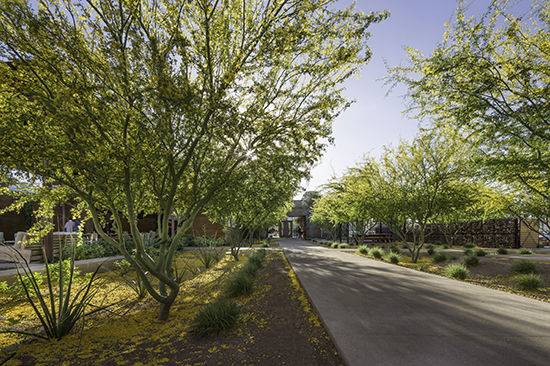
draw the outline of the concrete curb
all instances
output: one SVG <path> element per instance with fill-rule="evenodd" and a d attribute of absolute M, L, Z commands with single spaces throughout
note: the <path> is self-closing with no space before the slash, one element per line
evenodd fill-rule
<path fill-rule="evenodd" d="M 321 323 L 323 327 L 329 336 L 339 355 L 341 360 L 343 361 L 345 365 L 349 366 L 350 364 L 349 360 L 346 359 L 342 350 L 336 341 L 335 337 L 320 314 L 319 310 L 313 301 L 310 295 L 307 291 L 300 278 L 293 267 L 291 262 L 288 258 L 285 249 L 281 248 L 285 260 L 289 265 L 299 283 L 307 298 L 313 310 L 317 316 Z"/>

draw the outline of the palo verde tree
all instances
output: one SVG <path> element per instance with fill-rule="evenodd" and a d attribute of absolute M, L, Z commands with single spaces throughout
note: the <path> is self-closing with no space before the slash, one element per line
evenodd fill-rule
<path fill-rule="evenodd" d="M 442 43 L 427 57 L 412 48 L 408 50 L 410 61 L 408 65 L 391 69 L 390 82 L 403 83 L 408 89 L 408 98 L 411 104 L 409 111 L 421 118 L 427 117 L 440 126 L 450 125 L 469 135 L 469 140 L 477 143 L 482 157 L 480 161 L 488 179 L 505 187 L 505 191 L 522 198 L 509 208 L 512 212 L 523 218 L 536 218 L 547 225 L 550 215 L 550 35 L 550 2 L 534 2 L 529 16 L 517 17 L 510 13 L 504 1 L 494 0 L 485 14 L 479 19 L 466 17 L 463 6 L 459 7 L 453 24 L 449 25 Z"/>
<path fill-rule="evenodd" d="M 340 179 L 334 179 L 327 185 L 325 194 L 314 203 L 312 219 L 320 225 L 325 225 L 334 230 L 334 228 L 346 224 L 350 224 L 350 234 L 355 244 L 359 244 L 362 237 L 375 224 L 369 211 L 369 206 L 365 205 L 362 196 L 371 188 L 366 186 L 371 181 L 364 179 L 363 174 L 367 174 L 368 164 L 363 165 L 365 166 L 350 169 Z"/>
<path fill-rule="evenodd" d="M 443 134 L 425 130 L 411 143 L 403 142 L 394 149 L 387 148 L 379 162 L 370 159 L 365 165 L 362 180 L 359 199 L 368 209 L 369 217 L 383 223 L 407 246 L 413 262 L 417 261 L 428 234 L 428 225 L 437 223 L 442 216 L 450 210 L 460 210 L 468 202 L 459 200 L 464 191 L 461 181 L 467 178 L 467 166 L 469 147 L 453 134 Z"/>
<path fill-rule="evenodd" d="M 226 227 L 226 239 L 230 244 L 232 257 L 238 261 L 240 253 L 240 248 L 244 241 L 252 242 L 254 234 L 266 229 L 280 222 L 292 208 L 292 198 L 299 186 L 300 180 L 308 175 L 306 171 L 302 171 L 300 167 L 291 163 L 290 157 L 280 156 L 280 160 L 272 161 L 253 161 L 234 175 L 233 181 L 207 208 L 208 217 L 218 222 Z"/>
<path fill-rule="evenodd" d="M 178 241 L 188 232 L 195 218 L 223 189 L 240 167 L 253 160 L 275 160 L 282 151 L 292 157 L 294 164 L 306 168 L 317 160 L 330 133 L 332 120 L 348 105 L 340 85 L 370 59 L 370 51 L 366 44 L 369 25 L 385 18 L 386 14 L 362 14 L 351 8 L 337 10 L 334 0 L 202 0 L 190 1 L 168 0 L 39 0 L 36 8 L 21 0 L 5 0 L 0 3 L 0 146 L 1 165 L 40 176 L 43 186 L 62 186 L 86 206 L 101 237 L 118 249 L 136 270 L 149 294 L 160 304 L 160 319 L 166 319 L 179 291 L 179 277 L 172 265 Z M 138 216 L 147 213 L 158 214 L 157 229 L 160 250 L 156 257 L 148 253 L 138 227 Z M 102 226 L 102 217 L 110 217 L 116 235 L 107 235 Z M 169 237 L 170 217 L 176 217 L 179 223 L 176 236 Z M 130 227 L 130 250 L 125 245 L 123 229 L 126 224 Z"/>

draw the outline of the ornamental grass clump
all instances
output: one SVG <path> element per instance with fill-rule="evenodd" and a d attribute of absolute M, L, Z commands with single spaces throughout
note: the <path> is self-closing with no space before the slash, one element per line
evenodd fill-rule
<path fill-rule="evenodd" d="M 464 255 L 466 256 L 470 256 L 474 255 L 474 254 L 473 250 L 468 248 L 469 249 L 465 249 L 463 252 Z"/>
<path fill-rule="evenodd" d="M 349 249 L 350 247 L 350 245 L 345 243 L 341 243 L 343 244 L 339 244 L 339 249 Z"/>
<path fill-rule="evenodd" d="M 510 271 L 514 274 L 525 274 L 538 273 L 537 267 L 536 266 L 533 262 L 526 260 L 520 260 L 518 261 L 514 261 L 512 264 Z"/>
<path fill-rule="evenodd" d="M 475 256 L 465 256 L 463 259 L 463 261 L 464 265 L 469 266 L 475 266 L 479 264 L 479 259 Z"/>
<path fill-rule="evenodd" d="M 462 280 L 466 279 L 469 275 L 469 271 L 465 265 L 461 264 L 451 264 L 446 267 L 445 268 L 444 274 L 448 277 L 456 279 Z"/>
<path fill-rule="evenodd" d="M 432 262 L 435 263 L 440 263 L 444 262 L 449 258 L 445 254 L 440 252 L 436 252 L 432 257 Z"/>
<path fill-rule="evenodd" d="M 45 268 L 44 289 L 36 273 L 33 273 L 28 262 L 22 256 L 20 264 L 16 267 L 17 277 L 22 288 L 27 301 L 31 306 L 42 327 L 43 333 L 34 333 L 15 330 L 7 330 L 9 332 L 33 336 L 46 339 L 60 339 L 69 334 L 80 320 L 86 316 L 104 309 L 107 307 L 96 307 L 93 311 L 87 312 L 88 307 L 99 289 L 95 284 L 96 277 L 100 269 L 101 265 L 89 276 L 83 285 L 79 285 L 77 279 L 80 275 L 75 269 L 73 249 L 71 258 L 56 264 L 49 264 L 44 252 Z"/>
<path fill-rule="evenodd" d="M 335 243 L 337 242 L 331 244 L 331 248 L 338 248 L 339 247 L 339 243 Z"/>
<path fill-rule="evenodd" d="M 229 282 L 227 290 L 227 295 L 230 297 L 238 297 L 252 293 L 254 285 L 254 278 L 259 270 L 263 265 L 267 253 L 265 249 L 261 249 L 251 254 L 243 268 L 236 273 Z"/>
<path fill-rule="evenodd" d="M 379 247 L 374 247 L 369 250 L 369 255 L 374 258 L 377 259 L 381 259 L 383 256 L 383 252 L 381 248 Z"/>
<path fill-rule="evenodd" d="M 225 299 L 221 299 L 213 303 L 208 304 L 201 309 L 194 320 L 192 327 L 192 332 L 200 336 L 205 336 L 212 333 L 219 334 L 220 332 L 228 330 L 234 327 L 238 320 L 240 315 L 240 308 L 235 302 Z"/>
<path fill-rule="evenodd" d="M 519 252 L 519 254 L 524 255 L 529 255 L 533 254 L 531 250 L 527 249 L 523 248 L 525 249 L 521 249 Z"/>
<path fill-rule="evenodd" d="M 487 253 L 484 249 L 480 248 L 479 248 L 475 250 L 475 255 L 479 257 L 482 257 L 487 255 Z"/>
<path fill-rule="evenodd" d="M 526 274 L 521 274 L 517 275 L 512 278 L 512 283 L 517 289 L 531 291 L 536 290 L 543 287 L 543 282 L 541 277 L 539 274 L 531 273 Z"/>
<path fill-rule="evenodd" d="M 369 251 L 369 250 L 368 246 L 364 245 L 360 245 L 357 250 L 360 254 L 367 255 Z"/>
<path fill-rule="evenodd" d="M 391 252 L 386 255 L 386 260 L 391 263 L 394 264 L 398 264 L 400 260 L 400 256 L 398 254 Z"/>
<path fill-rule="evenodd" d="M 230 297 L 237 297 L 250 294 L 253 290 L 254 283 L 252 275 L 249 274 L 243 271 L 239 271 L 233 276 L 229 282 L 227 290 L 227 295 Z"/>

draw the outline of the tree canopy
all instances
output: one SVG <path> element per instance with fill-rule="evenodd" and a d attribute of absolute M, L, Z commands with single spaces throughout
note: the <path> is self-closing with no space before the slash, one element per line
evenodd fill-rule
<path fill-rule="evenodd" d="M 136 269 L 152 297 L 161 304 L 161 318 L 165 319 L 179 289 L 178 277 L 173 270 L 173 260 L 178 240 L 188 232 L 196 215 L 205 210 L 212 201 L 240 185 L 229 186 L 242 169 L 285 158 L 305 171 L 318 159 L 330 135 L 332 121 L 349 103 L 342 93 L 341 84 L 371 58 L 367 43 L 369 26 L 384 19 L 387 13 L 363 14 L 351 8 L 337 9 L 334 0 L 223 1 L 129 0 L 81 0 L 39 1 L 37 10 L 22 0 L 7 0 L 0 4 L 0 152 L 2 166 L 32 174 L 40 179 L 43 187 L 63 187 L 89 210 L 99 234 L 117 248 Z M 136 222 L 141 213 L 157 213 L 160 255 L 155 258 L 148 254 Z M 113 219 L 116 236 L 111 236 L 103 231 L 101 220 L 106 214 Z M 128 250 L 124 244 L 123 222 L 129 223 L 133 249 Z M 169 219 L 172 215 L 178 218 L 179 225 L 175 238 L 169 237 Z"/>
<path fill-rule="evenodd" d="M 419 50 L 408 48 L 409 62 L 406 66 L 390 68 L 390 82 L 403 83 L 408 89 L 409 111 L 419 118 L 427 118 L 438 126 L 452 126 L 461 130 L 479 148 L 482 171 L 489 180 L 499 184 L 502 188 L 517 196 L 510 208 L 511 213 L 523 217 L 535 217 L 547 223 L 550 216 L 550 38 L 550 4 L 546 2 L 533 2 L 532 17 L 517 17 L 509 12 L 504 2 L 495 0 L 481 18 L 467 17 L 463 6 L 459 7 L 454 22 L 449 25 L 442 42 L 429 56 L 424 56 Z"/>

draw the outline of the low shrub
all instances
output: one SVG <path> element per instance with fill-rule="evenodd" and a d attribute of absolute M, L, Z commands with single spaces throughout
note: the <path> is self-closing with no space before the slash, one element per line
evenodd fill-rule
<path fill-rule="evenodd" d="M 464 248 L 471 249 L 475 247 L 476 246 L 472 243 L 466 243 L 468 244 L 464 244 Z"/>
<path fill-rule="evenodd" d="M 237 322 L 240 315 L 240 307 L 234 302 L 229 300 L 223 299 L 212 303 L 208 304 L 201 309 L 194 320 L 192 328 L 193 333 L 201 336 L 205 336 L 212 333 L 218 334 L 219 333 L 233 328 Z"/>
<path fill-rule="evenodd" d="M 346 249 L 350 248 L 350 245 L 345 243 L 341 243 L 343 244 L 339 244 L 339 248 L 342 249 Z"/>
<path fill-rule="evenodd" d="M 219 239 L 211 237 L 201 236 L 197 237 L 194 237 L 192 243 L 194 246 L 203 247 L 217 247 L 225 245 L 225 243 L 224 239 Z"/>
<path fill-rule="evenodd" d="M 527 249 L 523 248 L 525 249 L 521 249 L 519 252 L 519 254 L 524 255 L 529 255 L 533 254 L 531 250 Z"/>
<path fill-rule="evenodd" d="M 243 265 L 242 271 L 246 274 L 252 277 L 254 277 L 259 269 L 260 269 L 260 266 L 256 263 L 248 261 L 244 266 Z"/>
<path fill-rule="evenodd" d="M 464 265 L 469 266 L 475 266 L 479 264 L 479 259 L 475 256 L 465 256 L 463 259 L 463 261 Z"/>
<path fill-rule="evenodd" d="M 252 263 L 258 267 L 259 268 L 261 268 L 263 266 L 263 262 L 265 258 L 266 254 L 266 250 L 265 249 L 261 249 L 256 251 L 249 257 L 248 262 Z"/>
<path fill-rule="evenodd" d="M 475 254 L 474 253 L 472 249 L 465 249 L 463 252 L 463 254 L 467 256 L 471 256 Z"/>
<path fill-rule="evenodd" d="M 379 247 L 374 247 L 369 250 L 369 255 L 376 259 L 381 259 L 383 255 L 383 252 L 381 248 Z"/>
<path fill-rule="evenodd" d="M 446 267 L 444 272 L 446 276 L 451 278 L 463 280 L 467 278 L 469 275 L 469 270 L 464 265 L 460 264 L 451 264 Z"/>
<path fill-rule="evenodd" d="M 445 254 L 440 252 L 436 252 L 432 257 L 432 261 L 435 263 L 440 263 L 444 262 L 449 258 Z"/>
<path fill-rule="evenodd" d="M 431 256 L 435 253 L 435 248 L 434 250 L 433 246 L 429 247 L 427 249 L 427 253 L 430 257 Z"/>
<path fill-rule="evenodd" d="M 252 276 L 247 273 L 243 271 L 239 271 L 230 279 L 227 290 L 227 295 L 230 297 L 238 297 L 243 295 L 247 295 L 251 293 L 253 289 L 253 280 Z"/>
<path fill-rule="evenodd" d="M 65 244 L 63 248 L 64 248 L 62 255 L 64 259 L 69 259 L 72 255 L 74 249 L 74 254 L 75 260 L 81 260 L 115 256 L 120 254 L 117 249 L 107 242 L 102 239 L 92 242 L 81 242 L 75 245 L 71 244 Z"/>
<path fill-rule="evenodd" d="M 443 244 L 445 245 L 442 245 L 442 249 L 449 249 L 449 246 L 447 244 Z"/>
<path fill-rule="evenodd" d="M 331 246 L 331 248 L 338 248 L 339 247 L 339 243 L 332 243 Z"/>
<path fill-rule="evenodd" d="M 487 255 L 487 253 L 484 249 L 480 248 L 479 248 L 475 250 L 475 255 L 479 257 L 482 257 Z"/>
<path fill-rule="evenodd" d="M 501 255 L 504 255 L 508 254 L 508 250 L 505 248 L 504 248 L 501 247 L 497 249 L 497 253 Z"/>
<path fill-rule="evenodd" d="M 526 260 L 521 260 L 517 261 L 513 261 L 510 271 L 515 274 L 525 274 L 538 273 L 536 266 L 533 262 Z"/>
<path fill-rule="evenodd" d="M 212 246 L 213 247 L 200 247 L 195 251 L 198 258 L 200 262 L 205 269 L 209 269 L 216 263 L 222 259 L 225 254 L 223 249 Z"/>
<path fill-rule="evenodd" d="M 357 250 L 361 254 L 367 255 L 369 251 L 369 250 L 368 246 L 364 245 L 360 245 Z"/>
<path fill-rule="evenodd" d="M 531 273 L 526 274 L 521 274 L 517 275 L 512 278 L 512 282 L 515 287 L 521 290 L 536 290 L 543 286 L 542 278 L 539 274 Z"/>
<path fill-rule="evenodd" d="M 387 254 L 386 259 L 388 261 L 391 263 L 396 264 L 398 264 L 400 260 L 400 256 L 398 254 L 391 252 Z"/>

